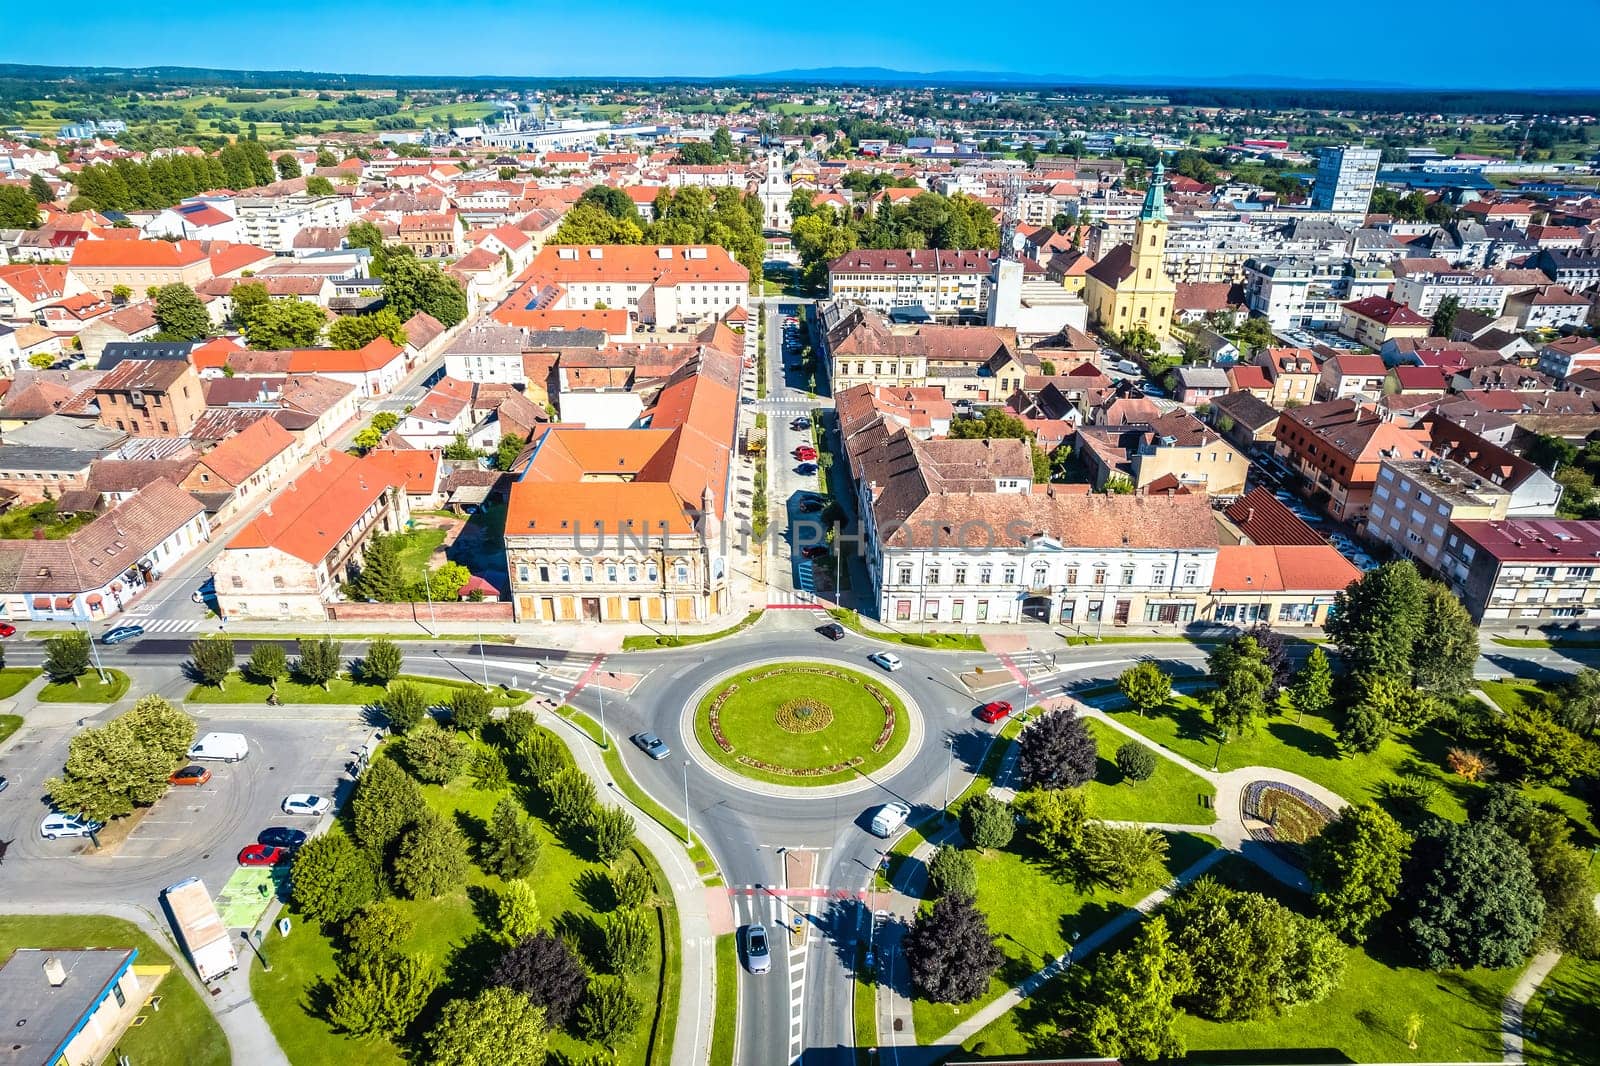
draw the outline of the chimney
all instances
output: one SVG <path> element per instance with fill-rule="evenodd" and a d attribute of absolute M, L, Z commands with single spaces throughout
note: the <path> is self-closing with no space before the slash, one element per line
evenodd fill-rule
<path fill-rule="evenodd" d="M 67 973 L 60 959 L 54 956 L 47 956 L 43 963 L 43 970 L 47 981 L 52 988 L 59 988 L 67 981 Z"/>

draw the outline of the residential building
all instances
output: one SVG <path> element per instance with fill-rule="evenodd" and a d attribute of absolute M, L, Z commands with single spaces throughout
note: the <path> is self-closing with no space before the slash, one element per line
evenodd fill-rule
<path fill-rule="evenodd" d="M 373 534 L 400 532 L 409 514 L 408 495 L 390 480 L 386 463 L 368 463 L 341 452 L 323 452 L 314 464 L 275 495 L 266 508 L 239 531 L 216 558 L 212 569 L 220 614 L 232 618 L 284 620 L 325 620 L 325 605 L 341 598 L 340 587 L 359 571 L 362 551 Z"/>
<path fill-rule="evenodd" d="M 1539 372 L 1559 381 L 1583 370 L 1600 369 L 1600 341 L 1577 333 L 1546 344 L 1538 350 L 1537 367 Z"/>
<path fill-rule="evenodd" d="M 542 248 L 519 280 L 525 284 L 519 292 L 532 292 L 529 309 L 554 310 L 624 310 L 628 321 L 668 328 L 718 319 L 736 307 L 748 312 L 749 271 L 717 245 L 637 246 L 611 245 L 607 246 L 549 246 Z"/>
<path fill-rule="evenodd" d="M 1514 286 L 1500 280 L 1493 271 L 1455 269 L 1441 260 L 1402 260 L 1396 264 L 1393 298 L 1418 314 L 1431 318 L 1445 298 L 1455 298 L 1460 309 L 1481 311 L 1491 316 L 1498 316 L 1505 309 L 1507 298 Z"/>
<path fill-rule="evenodd" d="M 351 350 L 329 349 L 302 349 L 289 352 L 288 370 L 295 374 L 313 374 L 353 386 L 359 397 L 366 398 L 383 395 L 393 390 L 406 374 L 406 350 L 385 337 L 379 336 L 359 349 Z"/>
<path fill-rule="evenodd" d="M 1426 420 L 1430 446 L 1437 455 L 1465 467 L 1473 476 L 1470 486 L 1481 480 L 1503 489 L 1510 494 L 1504 518 L 1555 516 L 1563 493 L 1563 486 L 1533 462 L 1444 417 L 1435 416 Z"/>
<path fill-rule="evenodd" d="M 1219 396 L 1211 400 L 1207 420 L 1231 444 L 1248 458 L 1272 452 L 1280 411 L 1265 402 L 1253 391 L 1243 390 Z"/>
<path fill-rule="evenodd" d="M 1313 210 L 1348 214 L 1365 215 L 1370 205 L 1382 154 L 1379 149 L 1350 146 L 1330 147 L 1320 149 L 1310 205 Z"/>
<path fill-rule="evenodd" d="M 490 320 L 479 320 L 460 330 L 445 351 L 444 372 L 449 377 L 474 383 L 503 383 L 521 387 L 526 381 L 523 356 L 525 343 L 529 341 L 528 332 L 520 328 L 501 325 Z"/>
<path fill-rule="evenodd" d="M 1343 318 L 1342 303 L 1388 294 L 1393 279 L 1388 267 L 1379 263 L 1357 261 L 1341 257 L 1250 259 L 1244 265 L 1244 298 L 1252 314 L 1266 318 L 1273 330 L 1337 328 Z"/>
<path fill-rule="evenodd" d="M 1372 296 L 1342 304 L 1339 334 L 1375 349 L 1381 348 L 1388 341 L 1399 338 L 1423 338 L 1428 337 L 1432 327 L 1431 319 L 1422 316 L 1405 305 L 1383 296 Z"/>
<path fill-rule="evenodd" d="M 1390 458 L 1431 458 L 1427 430 L 1405 426 L 1389 417 L 1379 406 L 1350 399 L 1327 401 L 1284 411 L 1278 423 L 1276 453 L 1307 481 L 1309 502 L 1324 509 L 1335 519 L 1355 521 L 1365 517 L 1382 460 Z"/>
<path fill-rule="evenodd" d="M 1271 393 L 1266 399 L 1269 404 L 1280 409 L 1293 406 L 1302 406 L 1314 401 L 1321 378 L 1321 371 L 1315 354 L 1306 348 L 1266 348 L 1257 353 L 1257 361 L 1271 384 Z"/>
<path fill-rule="evenodd" d="M 1174 410 L 1147 423 L 1080 426 L 1077 433 L 1080 456 L 1097 490 L 1104 490 L 1111 478 L 1122 477 L 1138 492 L 1155 492 L 1167 484 L 1224 498 L 1242 494 L 1249 469 L 1248 459 L 1210 427 L 1185 410 Z"/>
<path fill-rule="evenodd" d="M 947 399 L 997 403 L 1006 400 L 1040 364 L 1036 354 L 1019 349 L 1014 331 L 1003 327 L 893 324 L 880 312 L 837 300 L 818 306 L 819 356 L 827 361 L 835 394 L 863 383 L 904 388 L 941 388 Z"/>
<path fill-rule="evenodd" d="M 1594 299 L 1573 293 L 1562 285 L 1539 285 L 1517 293 L 1507 300 L 1504 311 L 1516 316 L 1516 327 L 1523 331 L 1539 329 L 1558 330 L 1582 327 L 1594 304 Z"/>
<path fill-rule="evenodd" d="M 1568 250 L 1548 249 L 1539 251 L 1529 265 L 1544 272 L 1553 281 L 1576 293 L 1585 293 L 1600 290 L 1600 247 Z"/>
<path fill-rule="evenodd" d="M 1324 361 L 1320 369 L 1316 398 L 1320 400 L 1345 399 L 1360 395 L 1374 401 L 1381 396 L 1388 368 L 1379 354 L 1340 352 Z"/>
<path fill-rule="evenodd" d="M 1228 370 L 1219 366 L 1181 366 L 1170 373 L 1165 380 L 1171 382 L 1174 389 L 1173 396 L 1180 403 L 1191 406 L 1201 405 L 1214 398 L 1232 391 L 1234 387 L 1230 379 Z"/>
<path fill-rule="evenodd" d="M 68 271 L 82 288 L 108 297 L 119 285 L 141 295 L 150 289 L 178 282 L 193 288 L 213 276 L 212 260 L 200 242 L 189 240 L 171 242 L 158 240 L 94 240 L 78 242 L 73 248 Z"/>
<path fill-rule="evenodd" d="M 1508 489 L 1482 478 L 1453 460 L 1435 459 L 1385 459 L 1381 464 L 1368 515 L 1366 534 L 1432 571 L 1440 567 L 1451 522 L 1500 520 L 1507 517 L 1511 496 Z"/>
<path fill-rule="evenodd" d="M 6 1029 L 7 1058 L 18 1065 L 89 1066 L 112 1060 L 120 1040 L 144 1010 L 171 967 L 164 963 L 140 963 L 138 948 L 49 949 L 16 948 L 0 971 L 0 1023 Z"/>
<path fill-rule="evenodd" d="M 206 407 L 203 389 L 193 367 L 184 359 L 125 359 L 107 371 L 95 387 L 95 398 L 99 408 L 99 425 L 143 437 L 181 437 L 186 435 Z"/>
<path fill-rule="evenodd" d="M 1088 271 L 1084 299 L 1088 305 L 1091 324 L 1117 337 L 1141 326 L 1159 341 L 1168 335 L 1176 294 L 1176 285 L 1167 272 L 1164 259 L 1168 228 L 1163 163 L 1156 163 L 1135 227 L 1133 242 L 1112 248 Z"/>
<path fill-rule="evenodd" d="M 858 249 L 829 262 L 829 296 L 883 313 L 919 309 L 936 319 L 978 321 L 987 316 L 991 269 L 997 255 L 991 251 L 915 250 L 876 250 Z"/>
<path fill-rule="evenodd" d="M 244 241 L 282 255 L 294 252 L 296 236 L 303 230 L 320 227 L 344 229 L 354 218 L 349 197 L 337 195 L 323 196 L 300 194 L 283 196 L 241 197 L 235 200 L 236 216 Z"/>
<path fill-rule="evenodd" d="M 1462 601 L 1476 623 L 1508 622 L 1535 625 L 1561 624 L 1600 617 L 1600 524 L 1593 521 L 1519 518 L 1500 521 L 1465 521 L 1451 524 L 1440 569 L 1447 583 Z"/>

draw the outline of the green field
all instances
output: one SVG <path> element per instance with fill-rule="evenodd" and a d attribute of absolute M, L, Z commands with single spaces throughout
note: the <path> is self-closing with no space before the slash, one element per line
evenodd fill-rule
<path fill-rule="evenodd" d="M 286 941 L 273 936 L 265 946 L 273 972 L 252 971 L 252 992 L 293 1066 L 397 1066 L 407 1060 L 400 1049 L 388 1041 L 361 1041 L 334 1031 L 315 1007 L 322 994 L 322 982 L 336 971 L 336 943 L 313 923 L 294 914 L 294 930 Z M 481 984 L 483 972 L 501 952 L 484 923 L 504 882 L 472 864 L 463 889 L 435 900 L 400 900 L 395 905 L 416 924 L 410 937 L 395 949 L 406 954 L 427 956 L 445 972 L 446 979 L 415 1028 L 424 1032 L 448 997 L 471 994 Z M 600 969 L 596 956 L 605 913 L 613 907 L 603 866 L 575 851 L 549 827 L 541 799 L 534 795 L 529 805 L 543 847 L 531 878 L 545 927 L 572 933 L 591 969 Z M 651 961 L 642 974 L 627 977 L 629 987 L 645 1006 L 645 1019 L 617 1055 L 618 1066 L 638 1066 L 667 1059 L 651 1057 L 652 1013 L 659 1007 L 669 1019 L 677 1009 L 676 915 L 669 915 L 666 938 L 652 925 Z M 482 792 L 464 777 L 446 786 L 421 786 L 427 803 L 474 838 L 482 833 L 494 806 L 507 792 Z M 552 1033 L 551 1050 L 579 1059 L 600 1050 L 565 1032 Z M 659 872 L 647 863 L 656 875 L 661 898 L 671 901 Z M 663 965 L 673 976 L 663 987 L 661 980 Z"/>
<path fill-rule="evenodd" d="M 345 674 L 329 682 L 328 689 L 290 679 L 281 680 L 277 687 L 278 698 L 282 704 L 331 704 L 367 706 L 378 703 L 388 690 L 383 686 L 361 683 Z M 187 702 L 225 704 L 265 703 L 273 686 L 247 680 L 236 671 L 220 687 L 201 684 L 194 686 L 186 697 Z M 446 703 L 456 690 L 475 687 L 472 681 L 402 675 L 398 680 L 411 683 L 423 691 L 430 704 Z M 522 690 L 492 689 L 497 706 L 516 706 L 526 701 L 530 695 Z"/>
<path fill-rule="evenodd" d="M 1568 956 L 1562 959 L 1540 987 L 1526 1013 L 1526 1026 L 1534 1032 L 1525 1042 L 1526 1061 L 1537 1066 L 1593 1066 L 1600 1043 L 1600 962 Z"/>
<path fill-rule="evenodd" d="M 91 669 L 78 678 L 76 683 L 49 683 L 42 687 L 36 698 L 40 703 L 94 703 L 101 704 L 114 703 L 125 695 L 130 685 L 130 678 L 120 670 L 108 669 L 104 672 L 107 679 L 103 682 L 95 670 Z"/>
<path fill-rule="evenodd" d="M 21 716 L 10 714 L 0 715 L 0 745 L 22 726 L 24 720 Z"/>
<path fill-rule="evenodd" d="M 0 699 L 8 699 L 15 696 L 42 672 L 39 668 L 29 667 L 7 667 L 0 670 Z"/>
<path fill-rule="evenodd" d="M 847 781 L 882 768 L 901 751 L 909 734 L 909 716 L 903 703 L 888 688 L 864 674 L 832 665 L 800 662 L 773 664 L 741 672 L 718 683 L 703 699 L 695 717 L 696 736 L 706 753 L 723 766 L 752 779 L 791 785 L 820 785 Z M 885 726 L 885 710 L 868 690 L 868 686 L 886 696 L 894 711 L 893 731 L 880 751 L 872 751 Z M 710 723 L 711 708 L 725 696 L 719 710 L 721 731 L 734 750 L 730 753 L 718 745 Z M 770 766 L 799 772 L 787 773 L 739 762 L 740 755 Z M 843 770 L 816 772 L 855 758 L 862 762 Z"/>
<path fill-rule="evenodd" d="M 177 968 L 188 964 L 165 949 L 131 923 L 100 915 L 60 915 L 38 916 L 0 915 L 0 964 L 20 947 L 53 948 L 128 947 L 139 950 L 134 965 L 166 964 L 175 967 L 160 982 L 154 991 L 163 998 L 159 1011 L 143 1011 L 145 1023 L 129 1030 L 116 1045 L 116 1050 L 141 1066 L 226 1066 L 231 1061 L 225 1036 L 205 1003 Z"/>
<path fill-rule="evenodd" d="M 1155 773 L 1145 781 L 1137 782 L 1126 779 L 1114 761 L 1117 749 L 1131 740 L 1100 722 L 1088 719 L 1087 725 L 1098 746 L 1098 759 L 1095 779 L 1085 786 L 1094 816 L 1100 819 L 1204 825 L 1215 822 L 1214 800 L 1216 791 L 1208 782 L 1164 758 L 1157 758 Z"/>
<path fill-rule="evenodd" d="M 0 515 L 0 539 L 11 540 L 50 539 L 63 539 L 87 524 L 95 516 L 84 513 L 75 513 L 64 516 L 57 515 L 57 503 L 52 500 L 46 500 L 26 507 L 13 508 Z"/>

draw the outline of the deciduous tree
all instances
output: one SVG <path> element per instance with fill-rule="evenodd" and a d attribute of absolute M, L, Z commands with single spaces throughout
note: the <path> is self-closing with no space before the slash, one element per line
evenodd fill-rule
<path fill-rule="evenodd" d="M 930 910 L 913 921 L 902 942 L 902 949 L 915 989 L 928 1000 L 944 1003 L 969 1003 L 982 995 L 1001 959 L 984 915 L 977 910 L 969 898 L 953 895 L 938 899 Z"/>
<path fill-rule="evenodd" d="M 392 732 L 403 735 L 416 728 L 426 716 L 428 703 L 426 696 L 419 687 L 408 682 L 394 682 L 379 703 Z"/>
<path fill-rule="evenodd" d="M 275 691 L 279 681 L 288 674 L 287 658 L 282 646 L 274 642 L 258 642 L 253 645 L 250 657 L 244 671 L 257 682 L 270 684 Z"/>
<path fill-rule="evenodd" d="M 366 683 L 375 685 L 386 686 L 401 674 L 403 667 L 403 655 L 397 642 L 380 638 L 369 643 L 366 654 L 361 661 L 361 679 Z"/>
<path fill-rule="evenodd" d="M 181 283 L 171 283 L 158 289 L 155 298 L 155 317 L 161 333 L 171 340 L 196 341 L 209 336 L 212 330 L 212 323 L 205 305 L 191 288 Z"/>
<path fill-rule="evenodd" d="M 1068 708 L 1047 714 L 1031 723 L 1022 733 L 1017 767 L 1020 778 L 1030 788 L 1078 787 L 1093 779 L 1096 769 L 1098 756 L 1096 743 L 1085 722 Z"/>
<path fill-rule="evenodd" d="M 526 997 L 505 987 L 495 986 L 483 990 L 470 999 L 454 999 L 445 1005 L 438 1022 L 428 1034 L 427 1043 L 431 1053 L 428 1061 L 436 1066 L 543 1066 L 547 1056 L 549 1035 L 544 1012 Z"/>
<path fill-rule="evenodd" d="M 1410 677 L 1412 670 L 1412 653 L 1424 622 L 1425 604 L 1423 582 L 1412 562 L 1404 560 L 1385 564 L 1367 573 L 1338 594 L 1324 630 L 1338 647 L 1348 670 L 1353 674 L 1386 674 Z"/>
<path fill-rule="evenodd" d="M 342 970 L 331 982 L 326 1018 L 335 1028 L 359 1037 L 399 1037 L 417 1019 L 439 982 L 438 972 L 428 960 L 386 952 L 378 958 L 356 960 Z"/>
<path fill-rule="evenodd" d="M 298 643 L 299 657 L 296 664 L 296 671 L 306 683 L 318 685 L 327 690 L 342 667 L 342 643 L 331 638 L 301 638 Z"/>
<path fill-rule="evenodd" d="M 1085 828 L 1083 842 L 1078 861 L 1086 879 L 1119 891 L 1141 884 L 1155 883 L 1166 877 L 1165 863 L 1168 847 L 1166 837 L 1156 830 L 1137 826 L 1114 826 L 1101 822 L 1090 822 Z"/>
<path fill-rule="evenodd" d="M 190 646 L 191 662 L 195 675 L 201 683 L 220 688 L 235 668 L 235 652 L 232 640 L 224 636 L 211 636 L 192 642 Z"/>
<path fill-rule="evenodd" d="M 1172 690 L 1171 679 L 1153 660 L 1145 659 L 1128 668 L 1118 678 L 1118 689 L 1131 705 L 1142 717 L 1164 705 L 1171 695 Z"/>
<path fill-rule="evenodd" d="M 45 655 L 43 665 L 44 672 L 51 682 L 57 684 L 78 684 L 81 675 L 88 670 L 90 659 L 90 646 L 88 634 L 76 631 L 47 638 L 44 643 Z"/>
<path fill-rule="evenodd" d="M 1412 650 L 1412 680 L 1416 687 L 1440 696 L 1450 697 L 1464 694 L 1471 684 L 1473 670 L 1479 655 L 1478 631 L 1464 605 L 1440 582 L 1428 581 L 1423 584 L 1422 605 L 1422 622 Z"/>
<path fill-rule="evenodd" d="M 1157 756 L 1151 749 L 1136 741 L 1128 741 L 1121 745 L 1116 752 L 1115 761 L 1120 772 L 1129 780 L 1135 782 L 1142 782 L 1153 776 L 1157 767 Z"/>
<path fill-rule="evenodd" d="M 328 328 L 328 342 L 331 347 L 343 350 L 358 350 L 380 336 L 403 348 L 407 344 L 408 338 L 401 320 L 391 308 L 386 308 L 370 314 L 342 316 L 333 321 Z"/>
<path fill-rule="evenodd" d="M 1412 840 L 1389 813 L 1370 803 L 1344 809 L 1339 816 L 1306 844 L 1307 872 L 1313 886 L 1318 914 L 1334 931 L 1353 943 L 1364 943 L 1375 923 L 1389 912 L 1400 885 L 1403 866 Z"/>
<path fill-rule="evenodd" d="M 1527 852 L 1496 825 L 1485 822 L 1461 824 L 1436 822 L 1417 838 L 1404 870 L 1399 899 L 1403 930 L 1420 963 L 1432 969 L 1484 966 L 1497 969 L 1514 965 L 1526 957 L 1540 930 L 1545 909 Z"/>
<path fill-rule="evenodd" d="M 1290 701 L 1296 709 L 1298 722 L 1307 713 L 1317 716 L 1324 716 L 1333 704 L 1333 676 L 1328 659 L 1321 647 L 1314 647 L 1299 671 L 1297 671 L 1289 688 Z"/>
<path fill-rule="evenodd" d="M 149 806 L 168 790 L 167 778 L 182 764 L 196 731 L 193 719 L 161 697 L 151 695 L 140 698 L 132 709 L 100 727 L 83 730 L 71 738 L 62 776 L 45 781 L 45 789 L 56 809 L 78 813 L 97 822 L 123 816 L 140 806 Z"/>
<path fill-rule="evenodd" d="M 326 923 L 340 923 L 376 899 L 377 887 L 373 865 L 348 837 L 338 832 L 330 832 L 311 839 L 296 852 L 292 861 L 291 880 L 292 899 L 297 909 L 318 921 Z"/>
<path fill-rule="evenodd" d="M 1070 867 L 1080 852 L 1089 815 L 1089 802 L 1083 791 L 1071 789 L 1037 789 L 1018 794 L 1015 805 L 1024 816 L 1030 839 L 1060 867 Z"/>
<path fill-rule="evenodd" d="M 357 784 L 351 804 L 352 823 L 356 839 L 373 859 L 375 865 L 381 864 L 395 842 L 425 804 L 417 784 L 392 758 L 379 758 L 374 760 L 362 774 Z"/>
<path fill-rule="evenodd" d="M 1096 964 L 1078 1009 L 1077 1033 L 1097 1055 L 1136 1061 L 1182 1058 L 1187 1048 L 1175 1028 L 1179 1013 L 1173 999 L 1187 991 L 1191 979 L 1186 961 L 1174 948 L 1165 918 L 1158 914 L 1142 922 L 1131 945 Z"/>
<path fill-rule="evenodd" d="M 1015 818 L 1009 805 L 986 794 L 980 794 L 967 801 L 961 808 L 961 826 L 963 834 L 971 846 L 981 851 L 1004 847 L 1012 841 L 1015 831 Z"/>
<path fill-rule="evenodd" d="M 549 932 L 542 932 L 522 940 L 507 950 L 490 971 L 490 979 L 493 984 L 510 988 L 528 997 L 532 1003 L 544 1009 L 551 1025 L 559 1028 L 566 1025 L 585 992 L 586 976 L 583 965 L 566 941 Z"/>
<path fill-rule="evenodd" d="M 1241 636 L 1217 648 L 1209 658 L 1210 674 L 1217 687 L 1208 697 L 1207 705 L 1212 721 L 1224 739 L 1253 731 L 1258 720 L 1266 712 L 1266 694 L 1273 676 L 1260 645 L 1250 636 Z"/>

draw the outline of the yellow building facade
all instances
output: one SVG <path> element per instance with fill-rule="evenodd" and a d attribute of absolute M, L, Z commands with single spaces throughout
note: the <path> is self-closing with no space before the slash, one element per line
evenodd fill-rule
<path fill-rule="evenodd" d="M 1164 197 L 1164 166 L 1158 163 L 1152 176 L 1136 226 L 1133 243 L 1117 245 L 1087 273 L 1083 296 L 1088 306 L 1091 325 L 1117 338 L 1140 325 L 1160 341 L 1168 336 L 1175 299 L 1175 284 L 1165 269 L 1163 262 L 1168 233 L 1168 220 Z"/>

